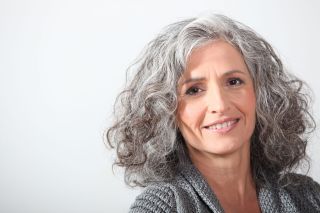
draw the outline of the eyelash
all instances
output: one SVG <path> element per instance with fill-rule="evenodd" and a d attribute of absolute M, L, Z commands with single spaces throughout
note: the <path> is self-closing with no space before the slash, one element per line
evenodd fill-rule
<path fill-rule="evenodd" d="M 236 87 L 241 85 L 245 82 L 241 79 L 239 78 L 231 78 L 233 79 L 228 79 L 227 84 L 229 86 Z M 237 81 L 238 82 L 233 82 L 236 84 L 231 84 L 229 83 L 233 81 Z"/>
<path fill-rule="evenodd" d="M 193 96 L 191 95 L 195 95 L 200 92 L 203 91 L 203 90 L 196 86 L 193 86 L 191 87 L 187 90 L 185 94 L 188 95 Z M 193 91 L 196 90 L 198 91 Z"/>
<path fill-rule="evenodd" d="M 232 78 L 227 80 L 227 86 L 236 87 L 237 87 L 243 84 L 245 82 L 242 79 L 238 78 Z M 204 91 L 197 86 L 193 86 L 188 89 L 187 90 L 185 93 L 186 95 L 193 96 L 199 94 L 197 93 Z"/>

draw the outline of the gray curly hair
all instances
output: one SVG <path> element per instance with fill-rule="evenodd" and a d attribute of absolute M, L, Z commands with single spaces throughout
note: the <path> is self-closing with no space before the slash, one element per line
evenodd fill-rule
<path fill-rule="evenodd" d="M 149 43 L 134 65 L 130 66 L 127 72 L 134 71 L 134 75 L 125 88 L 119 95 L 116 101 L 114 110 L 115 120 L 111 127 L 106 130 L 106 140 L 109 146 L 117 150 L 117 158 L 115 164 L 125 168 L 125 182 L 131 186 L 145 186 L 153 182 L 170 180 L 175 176 L 180 165 L 188 158 L 183 138 L 180 133 L 176 123 L 177 95 L 177 83 L 185 69 L 188 58 L 194 49 L 217 39 L 222 39 L 230 43 L 241 52 L 247 65 L 253 81 L 256 94 L 256 125 L 251 141 L 251 166 L 253 176 L 257 184 L 265 182 L 272 176 L 280 180 L 283 176 L 297 167 L 306 156 L 306 149 L 308 134 L 315 128 L 315 123 L 308 111 L 310 98 L 303 90 L 304 83 L 300 80 L 286 72 L 280 60 L 269 43 L 247 26 L 222 15 L 211 14 L 201 17 L 184 20 L 167 26 L 156 38 Z"/>

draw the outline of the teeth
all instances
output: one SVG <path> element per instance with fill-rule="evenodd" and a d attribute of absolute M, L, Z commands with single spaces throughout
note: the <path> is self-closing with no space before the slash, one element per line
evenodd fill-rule
<path fill-rule="evenodd" d="M 229 122 L 225 122 L 222 124 L 222 128 L 224 128 L 228 126 L 229 124 Z"/>
<path fill-rule="evenodd" d="M 230 121 L 216 124 L 213 125 L 206 128 L 213 130 L 217 130 L 228 127 L 229 126 L 230 126 L 236 122 L 236 120 L 232 120 L 234 121 Z"/>

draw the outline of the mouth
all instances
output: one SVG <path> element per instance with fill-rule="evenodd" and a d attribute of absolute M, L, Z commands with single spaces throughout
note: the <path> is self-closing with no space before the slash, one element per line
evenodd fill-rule
<path fill-rule="evenodd" d="M 220 121 L 215 122 L 206 126 L 204 126 L 205 129 L 213 132 L 224 133 L 225 133 L 233 129 L 239 121 L 241 119 L 237 118 L 235 119 L 228 119 Z"/>

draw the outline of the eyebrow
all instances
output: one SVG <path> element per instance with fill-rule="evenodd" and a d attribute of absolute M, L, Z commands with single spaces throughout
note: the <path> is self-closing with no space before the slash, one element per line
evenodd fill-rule
<path fill-rule="evenodd" d="M 183 81 L 181 85 L 188 84 L 186 83 L 201 81 L 205 80 L 205 77 L 197 77 L 195 78 L 191 78 L 187 79 L 184 81 Z M 239 70 L 232 70 L 228 71 L 222 74 L 224 75 L 221 76 L 227 76 L 235 73 L 246 74 L 243 71 Z"/>

